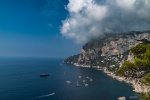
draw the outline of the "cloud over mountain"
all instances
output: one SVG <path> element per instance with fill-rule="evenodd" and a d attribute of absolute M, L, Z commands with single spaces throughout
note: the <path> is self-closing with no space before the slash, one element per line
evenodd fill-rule
<path fill-rule="evenodd" d="M 107 32 L 117 32 L 141 30 L 145 30 L 150 29 L 150 0 L 69 0 L 69 2 L 65 9 L 67 9 L 69 13 L 68 17 L 64 20 L 62 21 L 61 34 L 65 37 L 71 39 L 77 43 L 81 43 L 82 44 L 90 40 L 91 39 L 96 37 Z"/>

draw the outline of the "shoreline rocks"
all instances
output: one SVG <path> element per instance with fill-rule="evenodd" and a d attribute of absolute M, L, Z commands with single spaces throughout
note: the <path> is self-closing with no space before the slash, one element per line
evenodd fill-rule
<path fill-rule="evenodd" d="M 139 79 L 135 79 L 123 77 L 115 75 L 113 72 L 108 71 L 106 67 L 101 68 L 103 67 L 98 67 L 95 66 L 91 68 L 97 68 L 99 70 L 103 70 L 104 73 L 109 76 L 121 82 L 126 82 L 124 83 L 132 84 L 132 85 L 134 89 L 133 91 L 137 92 L 138 93 L 145 93 L 150 91 L 150 86 L 148 86 L 144 85 L 139 82 Z M 75 65 L 73 66 L 82 67 L 90 68 L 90 66 L 81 65 L 77 64 L 73 64 Z"/>
<path fill-rule="evenodd" d="M 126 97 L 120 97 L 116 100 L 126 100 Z"/>
<path fill-rule="evenodd" d="M 127 83 L 132 84 L 132 85 L 134 89 L 133 91 L 137 92 L 138 93 L 145 93 L 150 91 L 150 86 L 146 86 L 146 85 L 140 83 L 139 80 L 139 79 L 128 78 L 115 75 L 114 73 L 109 71 L 105 68 L 104 68 L 103 72 L 105 73 L 109 76 L 119 81 Z"/>
<path fill-rule="evenodd" d="M 103 36 L 101 36 L 85 44 L 82 49 L 80 53 L 76 55 L 68 57 L 64 62 L 66 64 L 71 64 L 77 66 L 91 68 L 96 68 L 99 70 L 103 70 L 103 72 L 115 79 L 122 82 L 122 81 L 127 83 L 132 84 L 133 87 L 135 92 L 141 93 L 142 92 L 146 92 L 150 91 L 150 86 L 147 86 L 143 84 L 141 84 L 140 79 L 136 78 L 128 77 L 129 78 L 125 77 L 118 76 L 113 72 L 117 71 L 126 60 L 133 62 L 134 60 L 134 56 L 130 51 L 131 48 L 136 45 L 145 41 L 145 42 L 149 42 L 150 40 L 150 30 L 148 31 L 134 31 L 117 34 L 106 34 Z M 99 66 L 103 66 L 104 67 L 99 67 Z"/>

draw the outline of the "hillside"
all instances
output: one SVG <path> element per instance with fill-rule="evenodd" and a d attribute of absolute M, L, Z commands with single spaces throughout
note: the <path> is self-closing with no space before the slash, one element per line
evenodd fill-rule
<path fill-rule="evenodd" d="M 145 39 L 149 41 L 150 41 L 150 31 L 137 32 L 133 31 L 134 32 L 129 32 L 117 34 L 106 34 L 100 37 L 85 44 L 82 49 L 80 54 L 76 54 L 78 55 L 68 57 L 65 61 L 64 59 L 64 63 L 69 64 L 80 65 L 94 67 L 99 67 L 97 66 L 106 67 L 110 67 L 116 66 L 114 67 L 119 67 L 122 61 L 126 59 L 129 53 L 130 48 L 140 43 L 142 43 L 141 39 Z"/>
<path fill-rule="evenodd" d="M 140 79 L 141 83 L 145 84 L 146 85 L 150 85 L 150 44 L 146 42 L 147 43 L 141 43 L 137 45 L 136 46 L 131 48 L 131 50 L 130 50 L 133 56 L 133 59 L 135 60 L 130 61 L 132 60 L 128 59 L 125 61 L 124 62 L 117 72 L 117 74 L 121 75 L 122 76 L 136 78 Z"/>
<path fill-rule="evenodd" d="M 150 87 L 150 60 L 150 35 L 150 31 L 143 31 L 139 32 L 133 31 L 134 32 L 129 32 L 117 34 L 106 34 L 100 37 L 85 44 L 82 49 L 80 54 L 68 57 L 64 62 L 64 63 L 68 64 L 72 64 L 76 66 L 90 67 L 99 68 L 103 69 L 106 74 L 120 81 L 122 81 L 133 84 L 133 86 L 136 92 L 145 92 L 149 91 Z M 140 51 L 144 50 L 143 51 L 143 52 Z"/>

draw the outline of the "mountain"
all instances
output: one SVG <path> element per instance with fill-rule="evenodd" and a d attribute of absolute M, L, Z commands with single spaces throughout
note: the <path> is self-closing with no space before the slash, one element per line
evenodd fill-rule
<path fill-rule="evenodd" d="M 150 31 L 133 31 L 129 32 L 113 34 L 106 34 L 99 37 L 85 44 L 82 49 L 80 54 L 79 54 L 72 56 L 68 57 L 65 61 L 64 59 L 64 63 L 69 64 L 77 65 L 80 66 L 97 67 L 109 67 L 113 70 L 118 68 L 122 63 L 122 61 L 123 61 L 128 58 L 130 48 L 142 42 L 146 42 L 150 41 Z"/>
<path fill-rule="evenodd" d="M 99 37 L 85 44 L 82 49 L 80 54 L 68 57 L 64 62 L 64 63 L 68 64 L 72 64 L 76 66 L 90 67 L 99 68 L 103 69 L 104 73 L 120 81 L 123 81 L 127 83 L 131 83 L 134 89 L 134 91 L 141 93 L 147 93 L 141 95 L 141 98 L 150 98 L 150 94 L 149 96 L 150 90 L 150 31 L 133 31 L 131 32 L 122 33 L 114 34 L 106 34 Z M 140 99 L 143 100 L 150 100 L 148 99 Z"/>

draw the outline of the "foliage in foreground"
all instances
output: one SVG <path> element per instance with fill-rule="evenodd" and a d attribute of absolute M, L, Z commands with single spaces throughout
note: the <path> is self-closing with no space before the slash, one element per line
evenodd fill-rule
<path fill-rule="evenodd" d="M 150 92 L 146 93 L 142 93 L 140 96 L 140 100 L 150 100 Z"/>
<path fill-rule="evenodd" d="M 130 51 L 134 54 L 135 58 L 134 56 L 134 62 L 126 61 L 123 63 L 122 68 L 121 66 L 117 72 L 118 74 L 123 76 L 136 78 L 140 78 L 143 79 L 140 81 L 146 85 L 150 85 L 150 44 L 142 44 L 144 43 L 140 44 L 132 48 L 131 49 Z M 142 93 L 140 96 L 140 100 L 150 100 L 150 92 L 146 93 Z"/>
<path fill-rule="evenodd" d="M 146 75 L 142 81 L 144 83 L 147 85 L 150 85 L 150 73 Z M 150 99 L 149 98 L 149 100 L 150 100 Z"/>
<path fill-rule="evenodd" d="M 118 71 L 116 72 L 120 75 L 128 77 L 138 78 L 142 78 L 144 80 L 140 81 L 147 85 L 150 85 L 150 44 L 146 44 L 140 43 L 142 44 L 139 44 L 136 46 L 130 49 L 132 50 L 130 50 L 134 55 L 134 62 L 126 61 L 123 63 L 122 67 L 120 67 Z"/>

